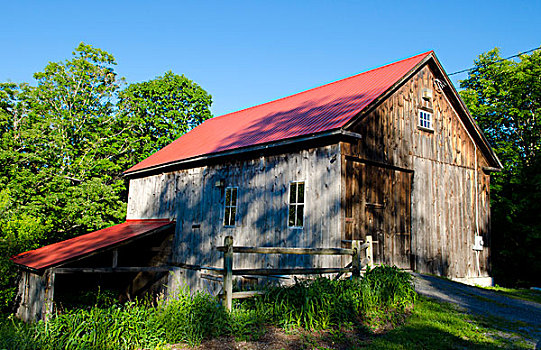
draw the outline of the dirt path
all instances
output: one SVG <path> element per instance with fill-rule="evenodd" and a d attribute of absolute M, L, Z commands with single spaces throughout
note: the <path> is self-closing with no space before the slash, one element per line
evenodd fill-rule
<path fill-rule="evenodd" d="M 441 278 L 414 273 L 416 290 L 419 294 L 455 304 L 469 313 L 502 319 L 513 324 L 529 334 L 537 345 L 536 349 L 541 346 L 541 304 L 535 302 L 516 299 L 505 296 L 493 291 L 466 285 Z"/>

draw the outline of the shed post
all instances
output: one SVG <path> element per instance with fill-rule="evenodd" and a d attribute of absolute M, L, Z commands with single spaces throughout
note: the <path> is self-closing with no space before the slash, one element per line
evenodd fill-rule
<path fill-rule="evenodd" d="M 232 269 L 233 261 L 233 236 L 226 236 L 224 240 L 225 251 L 224 254 L 224 268 L 223 287 L 224 293 L 223 304 L 229 312 L 232 308 L 232 285 L 233 267 Z"/>
<path fill-rule="evenodd" d="M 353 272 L 352 270 L 352 276 L 354 279 L 358 279 L 360 276 L 360 256 L 359 247 L 357 246 L 353 248 L 352 263 Z"/>

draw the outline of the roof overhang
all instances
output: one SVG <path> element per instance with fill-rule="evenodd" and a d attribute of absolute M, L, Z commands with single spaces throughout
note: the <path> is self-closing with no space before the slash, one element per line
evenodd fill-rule
<path fill-rule="evenodd" d="M 329 139 L 336 138 L 341 140 L 352 139 L 359 139 L 362 137 L 360 134 L 342 129 L 336 129 L 334 130 L 281 140 L 281 141 L 262 144 L 234 149 L 221 152 L 204 155 L 158 165 L 156 166 L 124 173 L 124 177 L 138 177 L 150 173 L 163 172 L 171 170 L 178 167 L 185 167 L 202 162 L 214 160 L 235 155 L 246 154 L 250 153 L 276 149 L 289 146 L 292 146 L 310 141 Z"/>
<path fill-rule="evenodd" d="M 152 219 L 148 220 L 128 220 L 121 224 L 113 226 L 39 248 L 16 255 L 10 258 L 20 268 L 36 273 L 40 273 L 49 268 L 58 266 L 96 254 L 113 249 L 136 240 L 174 228 L 175 222 L 168 219 Z"/>

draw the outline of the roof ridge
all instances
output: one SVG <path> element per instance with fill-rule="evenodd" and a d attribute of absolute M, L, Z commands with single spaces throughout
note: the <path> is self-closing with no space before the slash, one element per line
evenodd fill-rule
<path fill-rule="evenodd" d="M 313 91 L 341 82 L 360 76 L 364 74 L 386 68 L 391 66 L 402 62 L 408 60 L 413 59 L 420 56 L 427 55 L 433 52 L 432 50 L 426 52 L 412 56 L 407 58 L 392 62 L 388 64 L 358 73 L 348 77 L 340 79 L 321 85 L 289 95 L 273 100 L 252 106 L 244 108 L 239 110 L 214 117 L 205 121 L 206 122 L 232 115 L 262 106 L 270 104 L 279 101 L 291 98 L 298 95 L 311 91 Z"/>

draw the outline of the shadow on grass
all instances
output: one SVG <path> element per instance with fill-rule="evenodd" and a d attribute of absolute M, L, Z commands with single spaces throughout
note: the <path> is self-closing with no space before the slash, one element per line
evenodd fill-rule
<path fill-rule="evenodd" d="M 413 313 L 404 326 L 398 328 L 383 335 L 375 337 L 366 344 L 368 349 L 492 349 L 496 347 L 513 348 L 531 348 L 535 346 L 531 339 L 527 339 L 524 334 L 487 322 L 488 320 L 478 316 L 474 316 L 461 312 L 452 304 L 437 302 L 420 296 Z"/>

